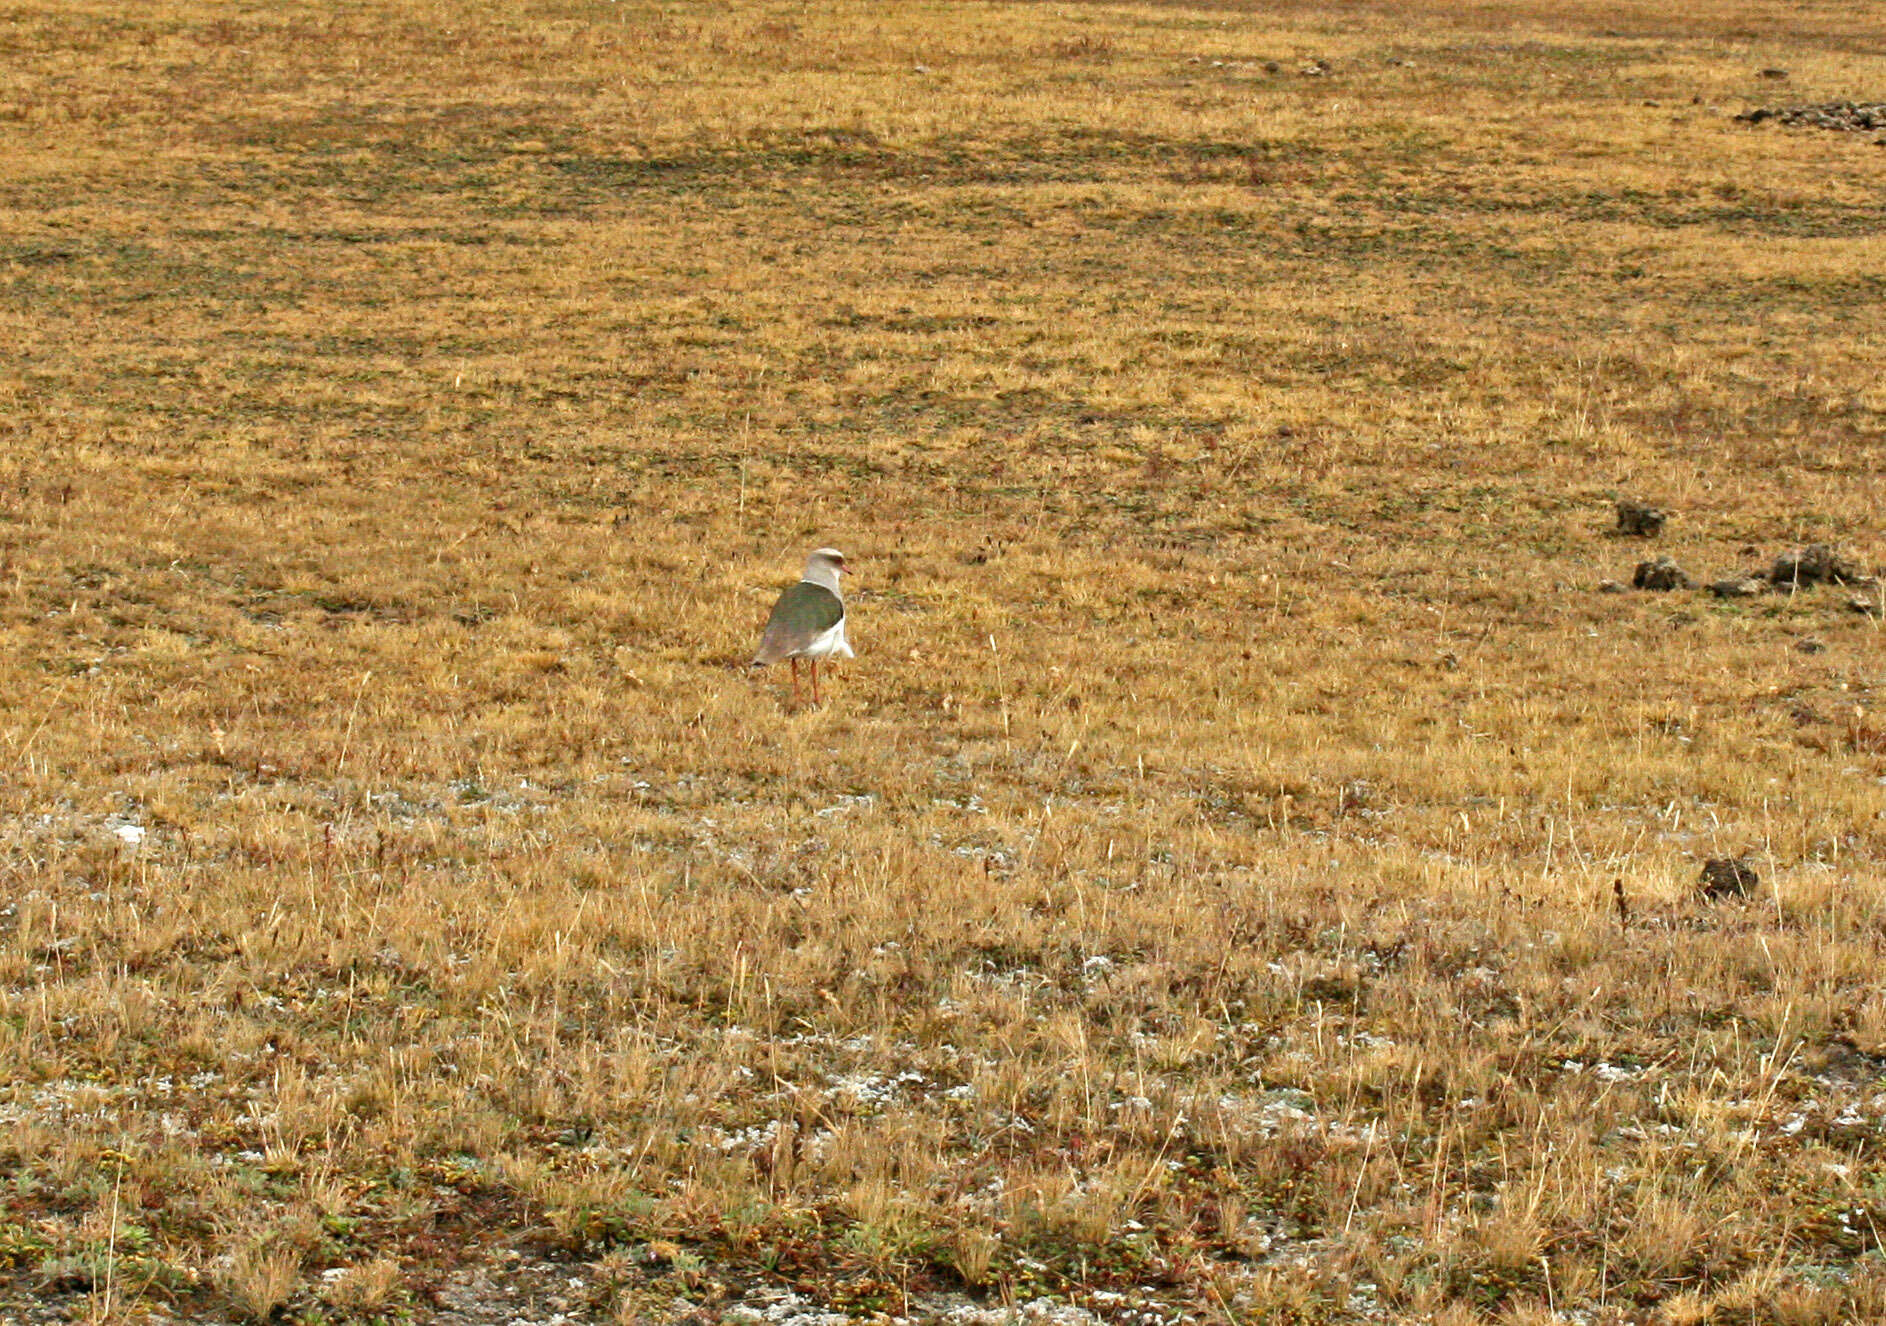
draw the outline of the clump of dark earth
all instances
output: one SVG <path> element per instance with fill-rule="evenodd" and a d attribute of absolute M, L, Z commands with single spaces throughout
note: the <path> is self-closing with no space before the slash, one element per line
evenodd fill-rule
<path fill-rule="evenodd" d="M 1691 583 L 1690 576 L 1669 556 L 1661 556 L 1652 561 L 1640 562 L 1635 569 L 1632 582 L 1635 588 L 1656 591 L 1665 591 L 1690 588 Z"/>
<path fill-rule="evenodd" d="M 1814 127 L 1847 132 L 1864 132 L 1886 130 L 1886 102 L 1862 103 L 1839 101 L 1819 104 L 1769 108 L 1757 108 L 1738 113 L 1734 119 L 1755 125 L 1770 120 L 1789 125 Z"/>
<path fill-rule="evenodd" d="M 1653 537 L 1659 534 L 1669 514 L 1665 511 L 1631 499 L 1620 499 L 1615 504 L 1618 532 L 1624 535 L 1639 537 Z"/>
<path fill-rule="evenodd" d="M 1866 574 L 1858 564 L 1826 544 L 1815 544 L 1781 553 L 1769 568 L 1746 570 L 1711 580 L 1704 586 L 1711 594 L 1724 599 L 1754 598 L 1767 591 L 1792 592 L 1822 584 L 1835 584 L 1865 591 L 1848 599 L 1847 606 L 1853 611 L 1876 617 L 1886 616 L 1886 586 L 1879 578 Z M 1691 588 L 1693 583 L 1687 573 L 1667 554 L 1636 565 L 1631 584 L 1640 590 L 1665 591 Z M 1638 503 L 1618 502 L 1620 533 L 1633 533 L 1635 517 L 1626 512 L 1642 509 Z M 1600 592 L 1619 593 L 1626 587 L 1614 580 L 1603 580 L 1596 586 Z M 1743 552 L 1752 556 L 1757 550 L 1750 547 Z M 1651 512 L 1661 519 L 1663 513 Z"/>
<path fill-rule="evenodd" d="M 1759 884 L 1758 872 L 1745 858 L 1711 858 L 1704 862 L 1699 890 L 1704 898 L 1712 900 L 1728 897 L 1748 897 Z"/>
<path fill-rule="evenodd" d="M 1822 582 L 1842 584 L 1859 582 L 1866 579 L 1857 566 L 1825 544 L 1813 545 L 1783 553 L 1776 558 L 1769 573 L 1770 582 L 1780 588 L 1805 588 Z"/>

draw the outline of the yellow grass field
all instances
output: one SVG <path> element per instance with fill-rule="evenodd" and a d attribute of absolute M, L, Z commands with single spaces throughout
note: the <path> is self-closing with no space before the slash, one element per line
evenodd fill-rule
<path fill-rule="evenodd" d="M 9 0 L 0 37 L 0 1322 L 760 1323 L 1815 1323 L 1886 1317 L 1886 637 L 1865 581 L 1718 599 L 1699 585 L 1823 542 L 1866 571 L 1886 563 L 1886 151 L 1876 134 L 1737 122 L 1746 109 L 1886 99 L 1886 9 L 1832 0 L 984 3 L 835 0 Z M 794 707 L 784 671 L 745 669 L 771 600 L 827 542 L 850 558 L 853 661 L 828 670 L 823 707 Z M 1703 862 L 1736 856 L 1760 877 L 1747 898 L 1700 896 Z M 1699 588 L 1598 592 L 1667 553 Z M 1672 513 L 1652 541 L 1613 530 L 1619 497 Z"/>

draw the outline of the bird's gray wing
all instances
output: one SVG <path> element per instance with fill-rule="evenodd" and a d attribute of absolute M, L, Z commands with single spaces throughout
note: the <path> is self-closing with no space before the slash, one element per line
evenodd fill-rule
<path fill-rule="evenodd" d="M 798 653 L 844 619 L 845 611 L 842 600 L 827 588 L 803 580 L 784 591 L 770 614 L 754 661 L 755 665 L 769 664 Z"/>

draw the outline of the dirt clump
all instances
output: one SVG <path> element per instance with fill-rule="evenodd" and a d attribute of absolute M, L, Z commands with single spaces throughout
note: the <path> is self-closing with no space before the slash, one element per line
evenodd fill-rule
<path fill-rule="evenodd" d="M 1637 564 L 1633 576 L 1632 583 L 1635 588 L 1660 592 L 1689 588 L 1692 582 L 1688 574 L 1668 555 Z"/>
<path fill-rule="evenodd" d="M 1771 584 L 1781 588 L 1805 588 L 1820 583 L 1856 583 L 1866 579 L 1857 565 L 1826 544 L 1813 544 L 1802 548 L 1784 552 L 1776 558 L 1768 574 Z"/>
<path fill-rule="evenodd" d="M 1615 505 L 1618 534 L 1636 537 L 1654 537 L 1660 533 L 1669 515 L 1667 511 L 1630 499 L 1619 499 Z"/>
<path fill-rule="evenodd" d="M 1759 875 L 1754 866 L 1745 858 L 1711 858 L 1704 861 L 1699 887 L 1701 895 L 1707 900 L 1717 900 L 1728 897 L 1744 898 L 1750 895 L 1759 884 Z"/>
<path fill-rule="evenodd" d="M 1783 107 L 1755 108 L 1738 113 L 1734 118 L 1743 123 L 1757 124 L 1772 120 L 1790 126 L 1813 127 L 1846 132 L 1886 131 L 1886 102 L 1858 103 L 1848 100 L 1824 103 Z"/>
<path fill-rule="evenodd" d="M 1721 598 L 1742 598 L 1759 596 L 1769 588 L 1769 583 L 1758 575 L 1731 575 L 1711 582 L 1707 587 L 1710 593 Z"/>

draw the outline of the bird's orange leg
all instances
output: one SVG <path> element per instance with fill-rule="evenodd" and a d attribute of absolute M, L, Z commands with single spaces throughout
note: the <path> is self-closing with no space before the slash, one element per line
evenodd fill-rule
<path fill-rule="evenodd" d="M 800 691 L 799 668 L 799 660 L 794 657 L 789 660 L 791 666 L 793 690 L 793 701 L 796 708 L 799 703 Z"/>
<path fill-rule="evenodd" d="M 811 663 L 811 680 L 813 696 L 813 703 L 815 707 L 821 705 L 818 682 L 818 662 L 815 658 Z"/>

